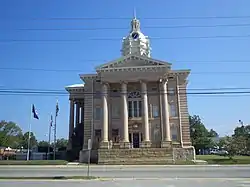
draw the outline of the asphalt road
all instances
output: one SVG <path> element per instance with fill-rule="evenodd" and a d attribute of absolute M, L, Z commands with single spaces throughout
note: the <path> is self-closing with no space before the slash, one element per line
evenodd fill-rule
<path fill-rule="evenodd" d="M 107 178 L 126 179 L 132 178 L 143 179 L 169 179 L 184 178 L 182 179 L 191 178 L 250 178 L 250 166 L 90 166 L 90 175 L 95 176 Z M 35 176 L 79 176 L 87 174 L 87 166 L 44 166 L 46 167 L 38 166 L 0 166 L 0 177 L 15 176 L 26 176 L 30 177 Z"/>
<path fill-rule="evenodd" d="M 231 179 L 219 179 L 215 180 L 207 179 L 173 179 L 151 180 L 153 179 L 147 180 L 134 180 L 118 179 L 120 180 L 98 181 L 1 181 L 0 179 L 0 186 L 3 187 L 42 187 L 46 186 L 51 187 L 66 187 L 70 186 L 75 187 L 96 187 L 100 186 L 105 187 L 126 187 L 130 186 L 141 187 L 156 187 L 154 186 L 161 187 L 212 187 L 210 186 L 219 187 L 238 187 L 242 186 L 246 187 L 250 186 L 250 180 L 238 179 L 233 180 Z"/>

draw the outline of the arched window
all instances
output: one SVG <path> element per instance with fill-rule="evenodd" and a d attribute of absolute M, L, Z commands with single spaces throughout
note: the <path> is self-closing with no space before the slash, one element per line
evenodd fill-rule
<path fill-rule="evenodd" d="M 139 91 L 132 91 L 134 92 L 129 92 L 128 97 L 129 99 L 134 98 L 141 98 L 141 95 Z"/>

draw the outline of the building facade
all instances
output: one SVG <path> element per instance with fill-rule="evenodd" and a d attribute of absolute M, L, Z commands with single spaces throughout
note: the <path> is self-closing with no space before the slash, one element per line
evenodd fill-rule
<path fill-rule="evenodd" d="M 97 151 L 98 158 L 104 155 L 111 158 L 113 153 L 115 158 L 122 157 L 122 151 L 129 149 L 132 154 L 136 154 L 139 150 L 148 152 L 143 155 L 151 154 L 150 151 L 159 152 L 163 151 L 173 153 L 173 149 L 185 156 L 190 155 L 192 150 L 190 138 L 188 109 L 186 92 L 187 80 L 190 70 L 172 70 L 170 63 L 155 59 L 151 57 L 150 39 L 142 33 L 140 27 L 139 19 L 133 18 L 131 22 L 131 30 L 127 37 L 123 38 L 121 54 L 121 58 L 112 61 L 96 67 L 96 74 L 81 74 L 80 77 L 84 83 L 82 84 L 68 86 L 66 89 L 69 93 L 70 104 L 69 141 L 68 150 L 72 150 L 72 136 L 76 127 L 83 124 L 83 147 L 80 155 L 83 159 L 84 152 L 87 148 L 88 144 L 88 139 L 92 139 L 92 149 Z"/>

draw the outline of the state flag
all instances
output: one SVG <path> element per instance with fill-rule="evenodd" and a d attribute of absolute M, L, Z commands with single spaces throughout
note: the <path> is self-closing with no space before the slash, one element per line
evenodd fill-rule
<path fill-rule="evenodd" d="M 39 119 L 38 114 L 35 108 L 34 104 L 33 103 L 32 108 L 33 118 L 38 119 Z"/>

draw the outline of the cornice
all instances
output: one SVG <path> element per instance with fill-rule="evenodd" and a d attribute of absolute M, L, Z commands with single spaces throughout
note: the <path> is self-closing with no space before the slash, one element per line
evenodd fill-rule
<path fill-rule="evenodd" d="M 98 74 L 100 72 L 150 72 L 148 71 L 153 72 L 158 72 L 158 70 L 167 69 L 168 69 L 168 66 L 163 65 L 157 66 L 158 65 L 153 65 L 151 66 L 141 66 L 125 67 L 109 68 L 105 68 L 97 70 Z"/>

